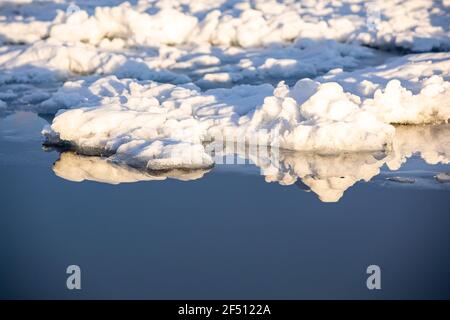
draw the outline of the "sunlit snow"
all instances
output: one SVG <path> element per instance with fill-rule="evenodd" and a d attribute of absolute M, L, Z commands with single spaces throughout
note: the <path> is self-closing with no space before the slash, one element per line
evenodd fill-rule
<path fill-rule="evenodd" d="M 365 1 L 277 1 L 273 0 L 135 1 L 37 1 L 18 0 L 0 3 L 0 117 L 22 109 L 48 115 L 53 121 L 42 130 L 46 145 L 68 148 L 72 152 L 64 153 L 54 167 L 55 174 L 74 181 L 91 180 L 114 183 L 161 179 L 172 177 L 187 180 L 199 178 L 217 163 L 217 156 L 231 151 L 217 150 L 219 143 L 236 145 L 232 153 L 257 164 L 266 180 L 292 185 L 298 179 L 324 201 L 337 201 L 346 189 L 361 180 L 368 181 L 379 174 L 382 165 L 397 171 L 406 160 L 418 152 L 428 164 L 448 163 L 450 154 L 448 122 L 450 115 L 450 1 L 413 0 Z M 276 161 L 247 151 L 256 145 L 280 153 Z M 442 183 L 448 181 L 447 173 L 438 173 L 435 180 Z M 388 181 L 414 181 L 408 178 L 391 176 Z"/>

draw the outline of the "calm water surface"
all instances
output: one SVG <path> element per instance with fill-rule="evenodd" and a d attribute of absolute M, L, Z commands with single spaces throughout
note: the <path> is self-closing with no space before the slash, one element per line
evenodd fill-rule
<path fill-rule="evenodd" d="M 433 178 L 436 173 L 450 171 L 450 165 L 429 165 L 418 156 L 413 156 L 397 171 L 391 172 L 385 164 L 369 182 L 359 181 L 347 189 L 342 196 L 329 192 L 328 186 L 308 184 L 307 178 L 290 185 L 265 182 L 271 177 L 261 175 L 258 167 L 249 165 L 220 165 L 209 172 L 190 174 L 172 173 L 172 178 L 154 177 L 130 168 L 120 168 L 109 165 L 104 160 L 42 150 L 40 132 L 46 121 L 32 113 L 20 112 L 0 119 L 0 298 L 76 299 L 81 298 L 154 298 L 165 299 L 228 298 L 279 299 L 330 298 L 334 299 L 353 298 L 375 299 L 386 298 L 450 298 L 450 190 L 447 183 L 439 183 Z M 66 267 L 73 264 L 80 265 L 82 272 L 82 291 L 66 290 Z M 382 290 L 369 291 L 366 286 L 366 267 L 372 264 L 381 266 Z M 307 158 L 310 167 L 319 166 L 318 177 L 324 169 L 343 170 L 342 158 L 338 166 Z M 387 179 L 398 175 L 414 179 L 415 183 L 392 181 Z M 339 184 L 348 182 L 346 175 Z M 126 181 L 134 183 L 109 184 Z"/>

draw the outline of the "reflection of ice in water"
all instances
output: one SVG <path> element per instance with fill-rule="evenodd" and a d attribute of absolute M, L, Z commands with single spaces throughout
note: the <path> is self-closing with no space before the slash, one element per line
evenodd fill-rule
<path fill-rule="evenodd" d="M 87 180 L 111 184 L 129 183 L 141 181 L 164 180 L 167 178 L 171 178 L 186 181 L 199 179 L 210 170 L 177 170 L 163 171 L 156 173 L 137 169 L 127 166 L 116 164 L 104 158 L 98 157 L 83 156 L 72 152 L 63 152 L 59 160 L 54 164 L 53 169 L 56 175 L 64 179 L 77 182 Z"/>
<path fill-rule="evenodd" d="M 441 172 L 435 176 L 436 180 L 441 183 L 446 183 L 450 182 L 450 172 Z"/>
<path fill-rule="evenodd" d="M 283 185 L 298 185 L 317 194 L 320 200 L 326 202 L 337 202 L 343 195 L 345 191 L 359 181 L 369 181 L 380 173 L 381 168 L 385 163 L 390 170 L 397 170 L 414 154 L 419 154 L 427 164 L 450 164 L 450 124 L 429 126 L 403 126 L 397 127 L 392 151 L 385 153 L 353 153 L 334 155 L 325 155 L 283 151 L 272 154 L 271 149 L 263 152 L 251 146 L 225 145 L 223 151 L 223 156 L 234 154 L 241 158 L 249 161 L 259 167 L 266 182 L 277 182 Z M 67 180 L 76 181 L 89 180 L 114 184 L 128 182 L 156 180 L 162 180 L 168 177 L 183 180 L 193 180 L 201 178 L 209 170 L 191 171 L 167 171 L 157 174 L 142 170 L 116 164 L 103 158 L 82 156 L 70 152 L 61 154 L 61 158 L 56 162 L 53 169 L 57 175 Z"/>
<path fill-rule="evenodd" d="M 380 168 L 385 162 L 378 159 L 384 157 L 384 154 L 359 153 L 355 153 L 335 155 L 322 155 L 311 153 L 287 152 L 279 152 L 279 161 L 275 163 L 271 162 L 271 157 L 258 158 L 251 154 L 252 161 L 261 169 L 261 174 L 265 176 L 266 182 L 277 182 L 283 185 L 292 185 L 301 181 L 302 185 L 306 186 L 312 191 L 318 195 L 319 199 L 325 202 L 336 202 L 342 197 L 344 192 L 357 182 L 361 180 L 368 181 L 380 172 Z M 246 153 L 239 153 L 241 157 Z"/>
<path fill-rule="evenodd" d="M 387 166 L 392 170 L 398 170 L 405 161 L 415 153 L 419 153 L 426 163 L 434 165 L 439 163 L 446 164 L 450 163 L 450 124 L 441 124 L 443 125 L 425 126 L 400 126 L 396 127 L 396 133 L 393 142 L 393 149 L 386 161 Z"/>

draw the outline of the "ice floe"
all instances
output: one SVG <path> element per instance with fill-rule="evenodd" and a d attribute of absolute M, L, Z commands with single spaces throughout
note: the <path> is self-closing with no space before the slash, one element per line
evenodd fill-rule
<path fill-rule="evenodd" d="M 394 182 L 400 183 L 404 183 L 411 184 L 415 183 L 417 181 L 413 178 L 409 177 L 395 176 L 391 176 L 393 177 L 388 177 L 387 180 Z"/>
<path fill-rule="evenodd" d="M 175 143 L 181 143 L 186 148 L 203 152 L 201 144 L 218 137 L 225 140 L 277 147 L 290 150 L 328 153 L 390 150 L 394 141 L 395 129 L 392 125 L 397 123 L 416 124 L 446 122 L 450 117 L 450 84 L 447 80 L 450 63 L 449 54 L 435 53 L 408 56 L 394 59 L 386 65 L 373 70 L 369 68 L 351 72 L 332 73 L 316 80 L 301 79 L 292 88 L 281 82 L 275 88 L 268 84 L 256 86 L 245 85 L 202 91 L 193 84 L 179 85 L 161 84 L 151 81 L 140 81 L 109 76 L 98 79 L 94 77 L 67 83 L 50 98 L 41 104 L 43 109 L 76 108 L 72 110 L 60 110 L 51 126 L 43 131 L 47 139 L 54 142 L 63 141 L 82 149 L 98 149 L 109 153 L 126 152 L 128 161 L 133 161 L 131 155 L 141 159 L 159 158 L 150 152 L 146 158 L 137 151 L 149 148 L 156 141 L 173 148 Z"/>
<path fill-rule="evenodd" d="M 81 81 L 68 84 L 51 99 L 42 104 L 49 108 L 60 99 L 68 107 L 77 107 L 73 110 L 59 111 L 51 126 L 43 131 L 49 142 L 67 142 L 81 149 L 99 149 L 103 152 L 135 154 L 140 159 L 144 156 L 136 151 L 148 148 L 156 140 L 173 147 L 174 143 L 180 143 L 186 147 L 220 137 L 233 141 L 245 141 L 249 143 L 276 146 L 285 149 L 331 153 L 343 151 L 369 151 L 385 149 L 395 131 L 393 127 L 377 120 L 372 114 L 359 108 L 359 98 L 346 92 L 336 83 L 318 83 L 311 80 L 301 80 L 291 89 L 282 83 L 275 89 L 269 84 L 257 86 L 242 85 L 227 89 L 213 89 L 203 92 L 193 85 L 179 86 L 129 80 L 120 80 L 113 76 L 102 78 L 91 84 Z M 198 145 L 190 149 L 202 151 Z M 60 93 L 68 89 L 68 94 Z"/>
<path fill-rule="evenodd" d="M 425 53 L 409 55 L 389 60 L 384 64 L 374 67 L 370 67 L 351 72 L 336 72 L 317 78 L 319 82 L 328 81 L 337 82 L 342 85 L 345 90 L 359 96 L 363 100 L 363 108 L 374 114 L 384 122 L 391 123 L 416 124 L 439 121 L 447 121 L 450 117 L 450 53 Z"/>

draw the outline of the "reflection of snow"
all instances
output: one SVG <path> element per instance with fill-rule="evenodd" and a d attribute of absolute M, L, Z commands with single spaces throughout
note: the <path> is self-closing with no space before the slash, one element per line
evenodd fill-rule
<path fill-rule="evenodd" d="M 441 183 L 446 183 L 450 182 L 450 173 L 448 172 L 442 172 L 444 173 L 440 173 L 436 175 L 436 180 Z"/>
<path fill-rule="evenodd" d="M 222 153 L 215 156 L 225 156 L 233 154 L 244 160 L 249 160 L 258 167 L 266 182 L 277 182 L 282 185 L 297 185 L 302 188 L 316 193 L 320 200 L 326 202 L 336 202 L 342 197 L 345 191 L 359 181 L 369 181 L 379 174 L 382 166 L 386 164 L 393 170 L 398 170 L 403 163 L 414 154 L 420 154 L 423 159 L 430 164 L 445 163 L 450 163 L 450 140 L 448 136 L 450 124 L 435 126 L 411 126 L 398 128 L 393 151 L 386 153 L 354 153 L 331 155 L 280 151 L 275 154 L 269 149 L 263 152 L 252 146 L 236 145 L 229 146 L 223 145 Z M 127 182 L 154 180 L 161 180 L 167 177 L 183 180 L 191 180 L 201 178 L 207 170 L 176 170 L 155 172 L 139 169 L 116 163 L 113 157 L 109 159 L 79 155 L 66 151 L 54 165 L 54 172 L 62 178 L 73 181 L 89 180 L 113 184 Z M 392 176 L 388 179 L 409 184 L 416 181 L 415 177 Z M 436 179 L 440 182 L 449 182 L 449 173 L 438 173 Z M 392 167 L 392 163 L 397 161 L 401 159 L 396 168 Z M 418 177 L 418 182 L 422 181 L 424 177 Z"/>
<path fill-rule="evenodd" d="M 400 126 L 396 127 L 396 133 L 393 142 L 393 149 L 386 159 L 387 166 L 392 170 L 398 170 L 405 161 L 414 154 L 419 154 L 427 164 L 437 164 L 439 163 L 446 164 L 450 163 L 450 124 L 441 124 L 443 125 L 427 126 Z"/>
<path fill-rule="evenodd" d="M 344 192 L 358 181 L 362 180 L 367 182 L 380 172 L 380 168 L 383 164 L 383 160 L 377 160 L 377 157 L 369 153 L 361 153 L 334 155 L 323 155 L 295 153 L 280 153 L 280 163 L 267 165 L 267 162 L 261 169 L 261 173 L 264 175 L 267 182 L 278 182 L 283 185 L 291 185 L 295 183 L 299 180 L 312 191 L 317 194 L 320 199 L 325 202 L 336 202 L 342 197 Z"/>
<path fill-rule="evenodd" d="M 109 161 L 104 158 L 96 157 L 83 156 L 70 152 L 65 152 L 60 155 L 60 159 L 54 164 L 53 169 L 56 175 L 64 179 L 72 181 L 79 182 L 86 180 L 111 184 L 128 183 L 142 181 L 164 180 L 170 178 L 184 181 L 195 180 L 200 178 L 210 170 L 179 170 L 175 169 L 166 171 L 153 172 L 135 169 L 128 166 L 123 166 Z"/>
<path fill-rule="evenodd" d="M 380 168 L 385 164 L 392 170 L 399 170 L 402 164 L 410 157 L 418 153 L 428 164 L 450 164 L 450 124 L 433 126 L 402 126 L 397 128 L 392 151 L 385 154 L 374 154 L 362 153 L 344 154 L 332 156 L 323 156 L 315 154 L 289 153 L 279 153 L 279 162 L 273 163 L 270 156 L 261 159 L 250 155 L 252 162 L 261 167 L 261 172 L 266 178 L 266 182 L 278 182 L 284 185 L 292 185 L 299 179 L 320 197 L 321 201 L 330 202 L 338 201 L 346 190 L 359 181 L 368 181 L 380 173 Z M 240 156 L 245 158 L 246 152 L 241 150 Z M 401 179 L 414 179 L 403 177 Z"/>

